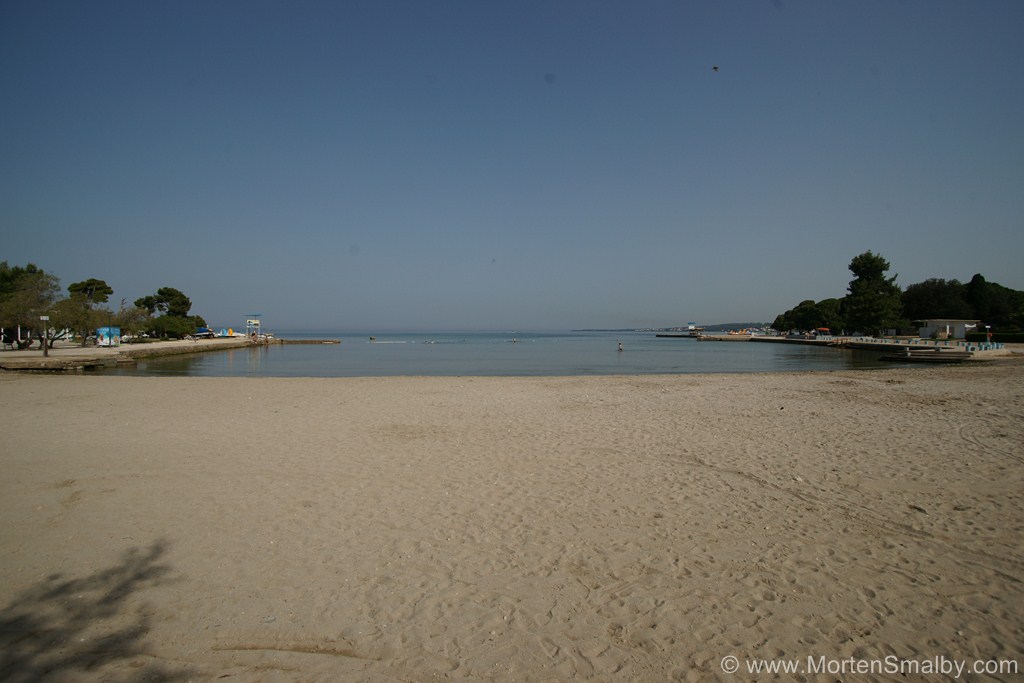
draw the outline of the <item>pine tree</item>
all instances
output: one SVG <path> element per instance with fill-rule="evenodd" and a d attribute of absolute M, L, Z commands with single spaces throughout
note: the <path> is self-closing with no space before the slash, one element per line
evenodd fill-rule
<path fill-rule="evenodd" d="M 895 284 L 896 275 L 888 278 L 885 275 L 891 265 L 881 256 L 868 251 L 857 256 L 851 261 L 849 268 L 855 277 L 849 284 L 848 293 L 843 301 L 843 314 L 847 325 L 864 333 L 874 334 L 884 329 L 898 327 L 902 315 L 901 292 L 900 287 Z"/>

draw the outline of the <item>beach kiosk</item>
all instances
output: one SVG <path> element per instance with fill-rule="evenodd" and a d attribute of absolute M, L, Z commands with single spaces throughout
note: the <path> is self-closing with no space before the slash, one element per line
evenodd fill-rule
<path fill-rule="evenodd" d="M 104 347 L 115 347 L 121 345 L 121 331 L 119 327 L 102 327 L 97 329 L 97 346 Z"/>

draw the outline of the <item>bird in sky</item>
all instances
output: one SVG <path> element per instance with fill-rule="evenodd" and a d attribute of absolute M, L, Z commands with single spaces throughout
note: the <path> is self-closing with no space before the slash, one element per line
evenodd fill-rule
<path fill-rule="evenodd" d="M 719 67 L 718 65 L 714 65 L 712 68 L 712 69 L 714 72 L 718 72 L 719 71 Z"/>

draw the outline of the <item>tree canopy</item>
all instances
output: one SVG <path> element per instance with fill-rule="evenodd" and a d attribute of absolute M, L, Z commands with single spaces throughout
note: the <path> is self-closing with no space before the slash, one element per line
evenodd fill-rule
<path fill-rule="evenodd" d="M 973 311 L 965 299 L 965 286 L 955 279 L 949 281 L 938 278 L 931 278 L 920 283 L 909 285 L 903 293 L 901 298 L 904 316 L 910 321 L 941 318 L 956 319 L 972 319 Z"/>
<path fill-rule="evenodd" d="M 67 289 L 72 296 L 80 296 L 90 303 L 104 303 L 108 301 L 110 296 L 114 291 L 105 281 L 93 278 L 87 280 L 69 285 Z"/>
<path fill-rule="evenodd" d="M 773 327 L 778 330 L 829 328 L 833 330 L 855 330 L 872 334 L 880 330 L 905 327 L 916 320 L 942 319 L 979 320 L 1001 331 L 1014 332 L 1024 328 L 1024 293 L 988 281 L 980 274 L 976 274 L 966 285 L 955 279 L 932 278 L 909 286 L 903 291 L 895 284 L 896 276 L 886 277 L 890 264 L 880 255 L 868 251 L 853 258 L 848 267 L 855 277 L 849 284 L 848 292 L 843 299 L 806 300 L 776 318 Z"/>
<path fill-rule="evenodd" d="M 900 287 L 894 283 L 897 276 L 885 277 L 891 264 L 880 255 L 868 251 L 853 258 L 848 268 L 856 276 L 849 284 L 848 293 L 843 302 L 843 313 L 848 327 L 867 333 L 875 333 L 888 328 L 899 327 L 902 310 Z"/>
<path fill-rule="evenodd" d="M 31 335 L 40 336 L 40 315 L 50 316 L 49 326 L 58 330 L 68 328 L 76 331 L 84 341 L 93 329 L 112 323 L 134 331 L 148 331 L 160 336 L 182 337 L 207 324 L 201 316 L 189 315 L 193 302 L 182 291 L 172 287 L 161 287 L 155 294 L 137 299 L 134 308 L 127 306 L 124 298 L 116 313 L 101 305 L 107 303 L 115 290 L 105 281 L 94 277 L 67 286 L 67 296 L 61 297 L 60 280 L 32 263 L 22 266 L 11 266 L 5 261 L 0 263 L 0 324 L 8 338 L 16 337 L 12 330 L 20 327 L 21 335 L 16 341 L 22 349 L 31 344 Z"/>
<path fill-rule="evenodd" d="M 192 304 L 190 299 L 180 290 L 170 287 L 162 287 L 153 295 L 140 298 L 134 302 L 136 307 L 148 311 L 150 316 L 159 311 L 164 314 L 157 317 L 151 317 L 147 325 L 147 330 L 158 336 L 183 337 L 194 332 L 198 328 L 206 325 L 205 320 L 200 316 L 188 316 Z"/>
<path fill-rule="evenodd" d="M 971 306 L 977 318 L 1005 330 L 1024 330 L 1024 292 L 1008 288 L 993 282 L 987 282 L 982 275 L 976 274 L 965 287 L 964 298 Z"/>
<path fill-rule="evenodd" d="M 59 279 L 32 264 L 22 266 L 9 266 L 5 261 L 0 263 L 0 325 L 6 328 L 20 327 L 24 330 L 38 332 L 41 328 L 39 319 L 41 315 L 48 315 L 60 292 Z M 24 348 L 29 344 L 30 339 L 18 340 L 20 348 Z"/>
<path fill-rule="evenodd" d="M 179 290 L 171 287 L 161 287 L 155 294 L 138 299 L 134 302 L 137 307 L 146 309 L 152 314 L 159 310 L 169 316 L 183 318 L 188 316 L 192 304 L 189 298 Z"/>
<path fill-rule="evenodd" d="M 90 331 L 111 320 L 114 314 L 108 309 L 96 309 L 95 304 L 107 302 L 113 290 L 105 281 L 93 278 L 84 281 L 73 283 L 68 286 L 69 297 L 56 303 L 54 307 L 58 325 L 74 329 L 80 336 L 84 347 Z"/>
<path fill-rule="evenodd" d="M 820 328 L 827 328 L 833 331 L 842 330 L 845 326 L 841 311 L 841 299 L 832 298 L 816 302 L 812 300 L 805 300 L 792 309 L 778 316 L 773 324 L 774 328 L 778 330 L 814 330 Z"/>

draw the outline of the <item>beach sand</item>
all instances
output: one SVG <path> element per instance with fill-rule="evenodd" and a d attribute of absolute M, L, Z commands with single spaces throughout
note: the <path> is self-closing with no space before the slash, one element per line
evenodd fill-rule
<path fill-rule="evenodd" d="M 386 378 L 334 379 L 0 376 L 4 436 L 0 462 L 0 680 L 373 681 L 772 680 L 745 669 L 755 658 L 797 661 L 802 672 L 779 680 L 893 680 L 890 674 L 836 675 L 802 671 L 813 661 L 928 660 L 1010 659 L 1024 666 L 1024 362 L 1011 360 L 952 367 L 833 373 L 543 378 Z M 744 669 L 734 676 L 722 671 L 723 658 L 732 655 Z"/>

